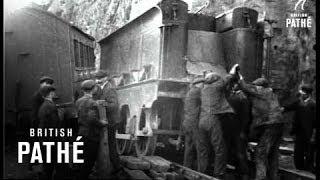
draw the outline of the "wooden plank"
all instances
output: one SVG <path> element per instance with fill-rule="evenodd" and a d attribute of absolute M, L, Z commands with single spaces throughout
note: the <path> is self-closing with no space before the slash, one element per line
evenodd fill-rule
<path fill-rule="evenodd" d="M 153 129 L 153 134 L 157 134 L 168 135 L 180 135 L 181 133 L 181 131 L 177 130 L 171 130 L 159 129 L 155 129 L 154 131 Z"/>
<path fill-rule="evenodd" d="M 183 166 L 177 163 L 172 162 L 172 166 L 173 166 L 175 172 L 179 172 L 178 173 L 183 175 L 186 179 L 191 180 L 197 179 L 198 180 L 219 180 L 213 177 L 196 171 L 189 168 Z"/>
<path fill-rule="evenodd" d="M 281 174 L 284 174 L 284 176 L 289 175 L 294 177 L 297 178 L 301 179 L 302 177 L 302 180 L 314 180 L 316 179 L 315 175 L 309 172 L 300 170 L 292 169 L 290 169 L 279 167 L 279 170 Z"/>
<path fill-rule="evenodd" d="M 124 168 L 125 172 L 129 175 L 130 179 L 135 180 L 142 180 L 142 179 L 146 180 L 150 180 L 152 179 L 143 172 L 144 171 L 138 170 L 130 170 L 126 168 Z"/>
<path fill-rule="evenodd" d="M 293 148 L 281 146 L 279 147 L 280 153 L 285 154 L 293 154 L 294 150 Z M 248 144 L 250 148 L 253 148 L 258 145 L 257 144 L 256 142 L 249 142 Z"/>
<path fill-rule="evenodd" d="M 122 139 L 131 140 L 131 134 L 118 134 L 117 132 L 116 137 L 116 139 Z"/>
<path fill-rule="evenodd" d="M 120 156 L 120 161 L 122 165 L 130 169 L 137 170 L 149 170 L 151 166 L 149 162 L 145 161 L 140 158 L 139 158 L 132 156 Z"/>
<path fill-rule="evenodd" d="M 179 98 L 184 98 L 185 96 L 184 92 L 182 95 L 182 93 L 172 92 L 158 92 L 158 96 L 160 97 L 164 97 Z"/>
<path fill-rule="evenodd" d="M 142 159 L 146 161 L 150 162 L 151 166 L 151 169 L 155 170 L 157 172 L 167 172 L 170 168 L 171 162 L 159 156 L 143 156 Z"/>

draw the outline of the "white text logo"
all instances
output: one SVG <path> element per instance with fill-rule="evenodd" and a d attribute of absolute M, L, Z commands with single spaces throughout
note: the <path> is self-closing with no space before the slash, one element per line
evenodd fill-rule
<path fill-rule="evenodd" d="M 298 7 L 301 3 L 301 10 L 304 10 L 304 6 L 306 2 L 306 0 L 298 0 L 298 1 L 295 5 L 294 11 L 295 9 L 296 11 Z"/>

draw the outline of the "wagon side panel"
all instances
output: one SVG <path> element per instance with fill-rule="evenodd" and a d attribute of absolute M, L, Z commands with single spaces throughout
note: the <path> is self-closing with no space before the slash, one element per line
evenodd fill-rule
<path fill-rule="evenodd" d="M 255 31 L 251 29 L 247 28 L 238 28 L 222 33 L 225 59 L 227 69 L 230 69 L 233 64 L 238 63 L 242 69 L 243 75 L 246 81 L 252 81 L 257 78 L 261 76 L 262 62 L 262 47 L 261 49 L 262 40 L 261 36 Z"/>
<path fill-rule="evenodd" d="M 133 70 L 142 70 L 144 65 L 151 65 L 151 69 L 150 78 L 158 78 L 159 65 L 160 43 L 160 32 L 161 18 L 162 16 L 160 10 L 156 8 L 153 8 L 138 18 L 118 30 L 100 42 L 101 50 L 101 63 L 100 68 L 108 70 L 111 74 L 115 74 L 128 73 Z"/>

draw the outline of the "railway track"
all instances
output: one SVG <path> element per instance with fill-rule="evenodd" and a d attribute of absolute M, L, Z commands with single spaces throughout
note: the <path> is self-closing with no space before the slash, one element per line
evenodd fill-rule
<path fill-rule="evenodd" d="M 192 180 L 218 180 L 210 175 L 204 174 L 183 166 L 180 164 L 169 160 L 159 156 L 144 156 L 140 157 L 128 156 L 121 156 L 121 163 L 125 168 L 125 169 L 132 179 L 148 179 L 167 180 L 165 179 L 172 180 L 170 179 L 177 180 L 183 179 Z M 279 174 L 280 180 L 314 180 L 316 179 L 314 175 L 308 172 L 292 169 L 288 169 L 280 166 L 279 170 Z M 235 168 L 231 165 L 228 165 L 227 175 L 226 176 L 226 180 L 235 180 L 239 179 L 235 172 Z"/>
<path fill-rule="evenodd" d="M 152 164 L 148 167 L 144 166 L 144 168 L 140 169 L 146 176 L 143 178 L 132 178 L 135 179 L 144 179 L 147 177 L 151 179 L 176 179 L 199 180 L 215 180 L 215 178 L 206 174 L 201 173 L 181 165 L 183 161 L 183 151 L 176 149 L 176 146 L 169 144 L 163 145 L 157 144 L 156 151 L 153 153 L 157 156 L 143 156 L 139 157 L 130 155 L 128 156 L 121 156 L 122 161 L 126 161 L 125 163 L 121 162 L 127 169 L 127 171 L 135 170 L 139 170 L 139 165 L 134 165 L 136 162 L 137 164 L 141 163 Z M 293 166 L 293 148 L 285 143 L 279 147 L 281 157 L 279 160 L 279 174 L 280 180 L 314 180 L 316 179 L 315 175 L 309 172 L 296 170 Z M 251 170 L 250 174 L 254 177 L 255 171 L 255 165 L 253 161 L 254 147 L 258 144 L 253 142 L 249 142 L 248 147 L 249 162 L 249 166 Z M 226 179 L 229 180 L 238 180 L 239 178 L 235 170 L 235 167 L 231 165 L 228 165 Z M 162 171 L 158 169 L 162 166 Z"/>

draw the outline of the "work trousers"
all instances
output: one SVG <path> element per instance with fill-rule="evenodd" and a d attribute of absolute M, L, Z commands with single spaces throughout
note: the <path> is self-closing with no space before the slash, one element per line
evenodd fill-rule
<path fill-rule="evenodd" d="M 228 161 L 235 165 L 236 168 L 239 175 L 244 176 L 242 175 L 247 175 L 249 174 L 248 161 L 246 152 L 247 144 L 247 139 L 244 138 L 246 137 L 240 136 L 241 132 L 244 133 L 242 129 L 241 128 L 241 124 L 240 119 L 237 118 L 235 114 L 231 113 L 227 113 L 222 116 L 223 121 L 222 119 L 221 123 L 223 132 L 226 145 L 228 152 Z"/>
<path fill-rule="evenodd" d="M 209 162 L 210 152 L 210 145 L 211 145 L 214 151 L 214 176 L 222 176 L 225 174 L 226 168 L 226 147 L 223 136 L 221 125 L 221 123 L 223 116 L 222 114 L 217 114 L 215 115 L 211 115 L 207 120 L 211 122 L 206 124 L 210 124 L 210 127 L 201 126 L 200 124 L 199 129 L 199 164 L 198 171 L 203 173 L 208 170 L 207 169 L 210 161 Z"/>
<path fill-rule="evenodd" d="M 278 124 L 266 125 L 259 127 L 259 131 L 262 131 L 258 144 L 256 148 L 255 160 L 256 162 L 256 180 L 262 180 L 266 179 L 275 180 L 277 179 L 278 170 L 279 166 L 279 159 L 278 161 L 279 153 L 279 148 L 281 140 L 283 128 L 283 123 Z"/>
<path fill-rule="evenodd" d="M 198 145 L 199 143 L 199 131 L 196 129 L 185 133 L 185 145 L 184 158 L 183 165 L 194 170 L 197 170 L 199 162 L 198 163 L 199 157 Z"/>
<path fill-rule="evenodd" d="M 84 146 L 83 147 L 83 154 L 81 154 L 79 155 L 79 159 L 84 159 L 84 163 L 82 164 L 80 164 L 80 168 L 78 173 L 76 174 L 78 175 L 77 179 L 88 179 L 89 176 L 95 163 L 97 158 L 99 145 L 99 141 L 94 141 L 83 137 Z"/>
<path fill-rule="evenodd" d="M 114 126 L 108 126 L 108 140 L 109 146 L 110 160 L 113 166 L 115 172 L 118 172 L 121 168 L 120 164 L 120 160 L 119 155 L 116 148 L 116 131 Z"/>
<path fill-rule="evenodd" d="M 310 139 L 308 138 L 306 138 L 300 135 L 297 135 L 296 138 L 294 146 L 294 159 L 295 167 L 300 170 L 304 170 L 311 171 L 313 167 L 314 159 L 314 148 L 311 146 L 314 146 L 310 143 Z"/>

